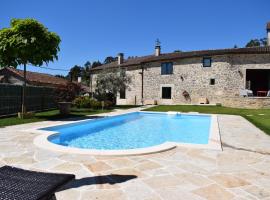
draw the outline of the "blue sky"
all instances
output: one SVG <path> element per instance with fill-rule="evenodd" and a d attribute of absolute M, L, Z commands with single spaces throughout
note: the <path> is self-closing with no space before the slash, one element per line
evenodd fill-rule
<path fill-rule="evenodd" d="M 59 60 L 52 63 L 49 63 L 47 67 L 67 70 L 75 65 L 83 65 L 87 60 L 91 61 L 98 60 L 103 61 L 105 57 L 110 55 L 115 56 L 120 52 L 124 53 L 125 57 L 132 56 L 148 55 L 154 52 L 155 39 L 159 38 L 162 46 L 162 52 L 171 52 L 175 50 L 181 50 L 186 51 L 193 50 L 208 49 L 231 48 L 236 44 L 240 47 L 244 46 L 251 38 L 261 38 L 266 36 L 266 22 L 270 20 L 270 0 L 187 0 L 183 1 L 179 0 L 48 0 L 44 1 L 30 0 L 1 0 L 0 24 L 0 28 L 8 27 L 9 23 L 12 18 L 34 18 L 40 21 L 51 31 L 55 32 L 60 36 L 62 41 L 60 47 Z M 42 69 L 29 66 L 28 70 L 56 74 L 65 74 L 68 72 L 62 71 L 55 71 Z"/>

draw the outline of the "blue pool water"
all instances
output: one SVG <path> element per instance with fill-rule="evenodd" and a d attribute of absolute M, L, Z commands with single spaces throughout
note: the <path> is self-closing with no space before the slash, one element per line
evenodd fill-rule
<path fill-rule="evenodd" d="M 170 114 L 137 112 L 133 113 L 93 120 L 88 120 L 81 122 L 45 128 L 42 130 L 55 131 L 59 133 L 49 137 L 49 141 L 60 145 L 88 149 L 113 150 L 128 149 L 141 148 L 153 146 L 161 144 L 167 141 L 172 142 L 207 144 L 208 142 L 210 126 L 211 116 Z"/>

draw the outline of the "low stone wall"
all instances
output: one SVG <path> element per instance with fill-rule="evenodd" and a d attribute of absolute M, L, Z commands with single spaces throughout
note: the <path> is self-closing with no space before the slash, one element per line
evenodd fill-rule
<path fill-rule="evenodd" d="M 262 108 L 270 108 L 270 97 L 225 97 L 223 98 L 216 99 L 214 100 L 210 100 L 208 105 L 213 105 L 220 104 L 223 106 L 227 107 L 244 108 L 249 108 L 253 109 Z M 157 104 L 160 105 L 200 105 L 198 100 L 196 99 L 192 101 L 188 101 L 174 102 L 171 100 L 169 100 L 166 102 L 158 100 L 156 100 Z M 154 100 L 150 101 L 149 99 L 147 102 L 154 102 Z M 146 103 L 145 101 L 145 104 L 155 104 L 153 103 Z"/>
<path fill-rule="evenodd" d="M 233 107 L 246 108 L 270 108 L 270 98 L 268 97 L 237 97 L 233 98 L 224 98 L 221 103 L 222 103 L 223 106 Z"/>

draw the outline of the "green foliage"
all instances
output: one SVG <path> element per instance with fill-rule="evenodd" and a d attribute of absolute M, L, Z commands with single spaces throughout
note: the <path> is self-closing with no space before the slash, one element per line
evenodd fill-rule
<path fill-rule="evenodd" d="M 115 57 L 109 56 L 105 58 L 104 63 L 105 64 L 111 63 L 112 62 L 117 61 L 117 57 Z"/>
<path fill-rule="evenodd" d="M 66 77 L 68 79 L 71 81 L 77 81 L 79 76 L 80 78 L 81 76 L 82 83 L 89 85 L 90 81 L 91 68 L 96 67 L 102 65 L 99 61 L 95 61 L 91 64 L 88 60 L 84 65 L 84 67 L 83 67 L 76 65 L 70 69 L 70 71 Z"/>
<path fill-rule="evenodd" d="M 0 67 L 11 66 L 15 67 L 22 64 L 31 64 L 35 66 L 40 66 L 44 63 L 47 63 L 54 60 L 54 59 L 58 59 L 57 54 L 59 50 L 60 37 L 55 33 L 51 32 L 40 23 L 36 20 L 27 18 L 29 19 L 12 19 L 10 28 L 5 28 L 0 31 Z"/>
<path fill-rule="evenodd" d="M 100 104 L 102 103 L 96 100 L 92 99 L 91 102 L 91 108 L 94 109 L 100 109 L 102 105 Z"/>
<path fill-rule="evenodd" d="M 267 39 L 265 38 L 261 38 L 263 39 L 251 39 L 246 45 L 246 47 L 254 47 L 267 46 Z"/>
<path fill-rule="evenodd" d="M 104 108 L 110 108 L 114 106 L 113 102 L 109 101 L 110 100 L 106 100 L 105 102 L 104 100 Z"/>
<path fill-rule="evenodd" d="M 76 98 L 75 98 L 73 102 L 74 105 L 78 108 L 90 108 L 91 106 L 91 101 L 90 97 L 86 96 L 80 96 Z"/>
<path fill-rule="evenodd" d="M 58 78 L 66 79 L 67 78 L 63 75 L 58 74 L 56 75 L 54 76 Z"/>
<path fill-rule="evenodd" d="M 102 107 L 102 103 L 94 99 L 87 96 L 80 96 L 76 98 L 75 98 L 73 102 L 74 105 L 78 108 L 83 108 L 100 109 Z M 111 108 L 113 105 L 114 104 L 110 101 L 104 101 L 104 108 Z"/>
<path fill-rule="evenodd" d="M 94 68 L 102 65 L 103 64 L 99 61 L 95 61 L 93 62 L 91 67 Z"/>
<path fill-rule="evenodd" d="M 100 110 L 86 109 L 82 109 L 72 108 L 71 111 L 70 115 L 64 116 L 59 114 L 59 110 L 53 110 L 44 112 L 40 112 L 35 114 L 35 117 L 26 119 L 19 119 L 18 117 L 14 117 L 0 118 L 0 127 L 3 127 L 13 125 L 24 124 L 28 123 L 44 121 L 49 120 L 61 120 L 65 119 L 72 118 L 80 117 L 80 119 L 86 119 L 88 118 L 87 115 L 91 115 L 109 112 L 112 110 L 104 110 L 98 109 Z"/>
<path fill-rule="evenodd" d="M 118 91 L 119 93 L 121 89 L 128 89 L 131 82 L 131 77 L 126 74 L 125 71 L 125 70 L 119 68 L 119 69 L 109 71 L 109 70 L 104 71 L 97 75 L 96 86 L 96 91 L 97 95 L 99 98 L 99 100 L 106 100 L 106 97 L 110 95 L 110 94 L 113 95 L 114 98 L 116 98 Z"/>
<path fill-rule="evenodd" d="M 72 81 L 77 81 L 78 79 L 78 77 L 82 77 L 82 76 L 84 69 L 83 67 L 76 65 L 75 66 L 71 68 L 69 73 L 68 76 L 69 80 Z"/>

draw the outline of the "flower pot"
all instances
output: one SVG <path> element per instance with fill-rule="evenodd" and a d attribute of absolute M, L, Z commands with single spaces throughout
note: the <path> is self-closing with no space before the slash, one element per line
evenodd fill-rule
<path fill-rule="evenodd" d="M 60 113 L 62 115 L 66 115 L 70 114 L 71 102 L 58 102 Z"/>

